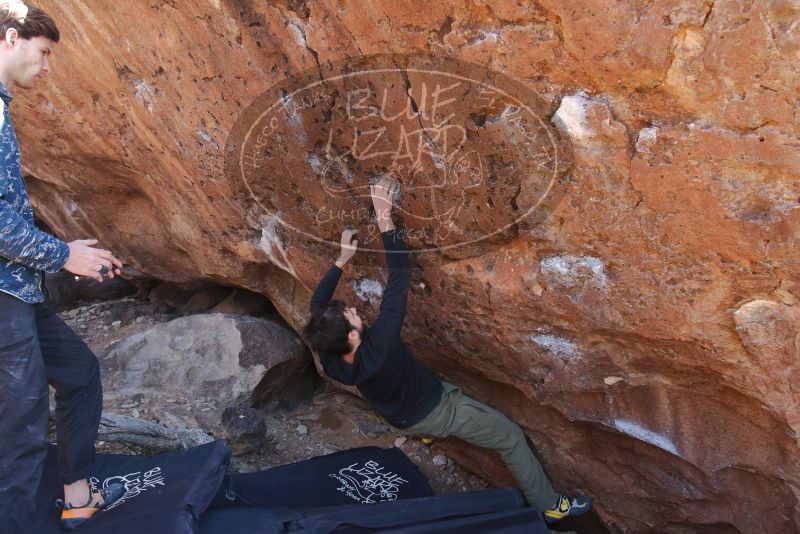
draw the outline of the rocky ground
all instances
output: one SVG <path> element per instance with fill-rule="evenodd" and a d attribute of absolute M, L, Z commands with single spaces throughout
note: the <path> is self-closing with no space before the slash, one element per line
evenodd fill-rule
<path fill-rule="evenodd" d="M 259 434 L 256 438 L 232 445 L 233 455 L 231 469 L 237 472 L 250 472 L 304 460 L 344 449 L 364 446 L 399 447 L 419 468 L 438 495 L 485 489 L 493 485 L 456 464 L 437 443 L 425 444 L 419 439 L 404 437 L 393 431 L 371 412 L 362 399 L 320 381 L 316 389 L 289 405 L 274 402 L 260 409 L 265 425 L 256 427 Z M 74 301 L 69 298 L 60 304 L 59 315 L 81 336 L 100 358 L 118 343 L 155 326 L 197 312 L 196 306 L 177 306 L 175 302 L 155 301 L 148 297 L 148 292 L 132 289 L 98 295 L 108 300 Z M 187 403 L 171 398 L 160 399 L 139 395 L 124 399 L 109 398 L 113 392 L 105 391 L 104 411 L 173 428 L 191 428 L 200 418 L 187 415 L 214 411 L 201 401 Z M 145 454 L 159 452 L 131 442 L 105 439 L 101 436 L 98 446 L 98 452 L 132 454 Z"/>

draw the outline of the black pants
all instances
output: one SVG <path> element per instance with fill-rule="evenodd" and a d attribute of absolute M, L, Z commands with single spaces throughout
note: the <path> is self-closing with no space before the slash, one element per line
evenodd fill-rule
<path fill-rule="evenodd" d="M 92 476 L 94 469 L 95 443 L 102 407 L 102 391 L 98 361 L 86 344 L 45 304 L 30 305 L 0 291 L 0 531 L 4 532 L 5 523 L 9 520 L 8 530 L 23 529 L 34 512 L 34 504 L 46 451 L 49 409 L 48 383 L 55 388 L 55 413 L 59 466 L 64 485 Z"/>

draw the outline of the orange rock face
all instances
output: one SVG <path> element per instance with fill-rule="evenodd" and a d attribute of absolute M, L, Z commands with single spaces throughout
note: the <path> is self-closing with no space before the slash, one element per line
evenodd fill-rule
<path fill-rule="evenodd" d="M 800 147 L 798 6 L 791 1 L 494 1 L 452 2 L 291 0 L 274 2 L 208 0 L 117 2 L 39 0 L 63 29 L 51 76 L 34 92 L 16 91 L 13 111 L 37 214 L 63 238 L 97 237 L 126 261 L 131 272 L 179 282 L 207 281 L 261 291 L 296 328 L 303 324 L 310 290 L 338 252 L 334 244 L 343 225 L 360 225 L 365 249 L 376 242 L 364 188 L 373 177 L 392 171 L 403 181 L 402 216 L 417 265 L 404 337 L 429 367 L 510 415 L 525 428 L 558 489 L 593 494 L 600 518 L 611 528 L 629 532 L 800 532 L 800 306 Z M 366 251 L 343 279 L 339 294 L 374 319 L 386 274 L 379 253 Z"/>

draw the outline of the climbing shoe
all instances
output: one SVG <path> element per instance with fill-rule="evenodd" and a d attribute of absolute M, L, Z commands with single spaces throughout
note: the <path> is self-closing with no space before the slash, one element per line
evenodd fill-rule
<path fill-rule="evenodd" d="M 112 483 L 106 488 L 99 490 L 92 486 L 87 504 L 80 506 L 76 506 L 66 505 L 60 498 L 55 504 L 62 509 L 60 525 L 63 530 L 68 531 L 72 531 L 93 517 L 97 512 L 106 508 L 124 496 L 126 492 L 125 486 L 120 483 Z M 102 499 L 102 503 L 93 503 L 95 493 L 99 494 Z"/>
<path fill-rule="evenodd" d="M 570 499 L 563 495 L 559 497 L 558 501 L 553 508 L 545 509 L 543 513 L 546 522 L 552 523 L 568 516 L 575 516 L 587 513 L 591 507 L 593 500 L 589 497 L 578 497 Z"/>

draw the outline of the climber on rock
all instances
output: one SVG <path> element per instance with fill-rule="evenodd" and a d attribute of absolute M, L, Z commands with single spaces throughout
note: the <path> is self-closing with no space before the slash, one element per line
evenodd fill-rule
<path fill-rule="evenodd" d="M 29 90 L 49 69 L 50 53 L 60 38 L 60 33 L 51 17 L 40 9 L 27 6 L 20 0 L 0 0 L 0 437 L 0 533 L 37 532 L 35 522 L 49 515 L 49 510 L 36 510 L 35 502 L 47 449 L 49 382 L 55 389 L 55 415 L 59 466 L 65 493 L 62 526 L 70 530 L 85 522 L 95 513 L 123 496 L 126 490 L 122 484 L 112 484 L 106 489 L 92 489 L 87 479 L 94 474 L 95 443 L 102 407 L 102 393 L 98 360 L 86 345 L 45 303 L 44 273 L 62 270 L 103 281 L 103 275 L 119 275 L 122 264 L 108 251 L 96 248 L 94 239 L 67 243 L 35 227 L 32 209 L 22 174 L 19 148 L 9 109 L 12 99 L 9 90 L 14 86 Z"/>
<path fill-rule="evenodd" d="M 372 202 L 383 242 L 389 270 L 389 276 L 376 321 L 368 329 L 354 309 L 339 300 L 331 300 L 345 265 L 356 253 L 358 241 L 354 239 L 355 231 L 347 229 L 342 233 L 340 256 L 323 277 L 310 301 L 311 317 L 304 330 L 304 337 L 318 356 L 327 376 L 344 384 L 356 386 L 375 412 L 401 433 L 409 436 L 458 437 L 477 446 L 498 451 L 517 480 L 529 504 L 544 513 L 545 521 L 552 522 L 567 516 L 585 514 L 593 504 L 589 497 L 570 498 L 555 492 L 530 448 L 520 427 L 499 412 L 463 394 L 460 389 L 439 379 L 417 361 L 400 336 L 405 315 L 411 274 L 410 258 L 402 236 L 396 229 L 391 217 L 394 195 L 399 187 L 397 181 L 389 177 L 384 177 L 371 188 Z"/>

